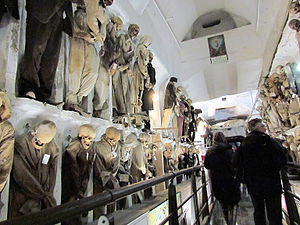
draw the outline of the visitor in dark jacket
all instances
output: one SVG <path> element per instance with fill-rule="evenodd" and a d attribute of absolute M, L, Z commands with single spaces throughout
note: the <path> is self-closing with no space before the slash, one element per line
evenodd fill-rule
<path fill-rule="evenodd" d="M 237 170 L 243 170 L 243 179 L 247 187 L 249 193 L 251 197 L 254 208 L 254 220 L 256 225 L 266 225 L 265 207 L 266 208 L 268 220 L 270 225 L 282 225 L 281 197 L 282 189 L 279 171 L 286 163 L 285 149 L 271 137 L 265 133 L 266 129 L 261 119 L 252 119 L 247 123 L 247 127 L 250 133 L 246 137 L 237 151 L 238 160 L 241 167 Z"/>
<path fill-rule="evenodd" d="M 234 178 L 234 172 L 233 168 L 232 161 L 233 152 L 231 146 L 228 144 L 224 135 L 222 132 L 216 132 L 213 137 L 213 145 L 207 152 L 205 158 L 204 164 L 205 168 L 209 169 L 211 178 L 212 190 L 215 197 L 220 202 L 222 206 L 225 219 L 228 225 L 232 221 L 233 215 L 233 207 L 239 202 L 240 198 L 240 193 L 239 186 Z"/>

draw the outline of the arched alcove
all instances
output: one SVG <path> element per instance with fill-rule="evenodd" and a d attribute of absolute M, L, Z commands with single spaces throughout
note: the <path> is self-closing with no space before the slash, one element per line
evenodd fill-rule
<path fill-rule="evenodd" d="M 189 31 L 185 36 L 186 37 L 182 40 L 185 41 L 218 33 L 234 29 L 243 26 L 251 24 L 248 20 L 240 16 L 236 15 L 233 14 L 221 9 L 222 10 L 216 10 L 205 14 L 198 17 L 192 25 Z"/>

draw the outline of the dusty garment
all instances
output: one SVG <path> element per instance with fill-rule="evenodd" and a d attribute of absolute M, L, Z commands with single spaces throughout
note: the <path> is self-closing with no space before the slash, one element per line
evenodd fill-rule
<path fill-rule="evenodd" d="M 146 173 L 146 163 L 147 163 L 145 155 L 142 144 L 138 144 L 132 151 L 132 161 L 130 170 L 132 178 L 134 183 L 141 181 L 141 179 L 145 177 Z"/>
<path fill-rule="evenodd" d="M 128 113 L 132 112 L 132 104 L 130 96 L 131 82 L 131 77 L 129 77 L 131 72 L 130 67 L 134 53 L 134 49 L 132 41 L 128 34 L 121 34 L 118 39 L 117 47 L 118 57 L 116 61 L 119 67 L 127 68 L 121 71 L 118 67 L 113 77 L 113 108 L 120 114 Z"/>
<path fill-rule="evenodd" d="M 288 103 L 284 102 L 279 102 L 277 106 L 277 110 L 280 116 L 281 120 L 287 127 L 288 124 L 287 123 L 289 115 L 288 112 L 289 107 Z"/>
<path fill-rule="evenodd" d="M 144 85 L 145 83 L 142 99 L 142 103 L 143 101 L 142 107 L 142 111 L 146 111 L 153 110 L 153 100 L 154 92 L 153 88 L 156 83 L 156 72 L 151 63 L 148 63 L 147 67 L 150 83 L 151 88 L 147 87 L 146 83 L 147 83 L 145 79 L 144 81 Z"/>
<path fill-rule="evenodd" d="M 47 101 L 51 95 L 51 93 L 54 82 L 60 52 L 62 31 L 63 13 L 63 0 L 52 0 L 54 1 L 43 0 L 39 1 L 27 0 L 26 3 L 27 15 L 26 38 L 25 52 L 20 71 L 20 79 L 19 94 L 23 95 L 30 91 L 35 93 L 37 99 L 41 101 Z M 69 3 L 64 5 L 70 7 Z"/>
<path fill-rule="evenodd" d="M 291 100 L 289 106 L 289 117 L 291 124 L 292 128 L 293 127 L 297 125 L 300 125 L 300 108 L 299 99 L 300 98 L 296 97 L 292 99 Z"/>
<path fill-rule="evenodd" d="M 69 72 L 68 76 L 69 84 L 69 89 L 67 93 L 66 100 L 67 104 L 80 104 L 83 98 L 89 94 L 94 87 L 98 76 L 99 58 L 98 54 L 94 45 L 97 42 L 91 37 L 94 37 L 90 33 L 90 26 L 88 23 L 91 19 L 89 21 L 88 17 L 96 17 L 96 15 L 87 15 L 88 11 L 86 12 L 82 9 L 79 8 L 75 13 L 74 21 L 75 21 L 73 29 L 73 37 L 70 38 L 70 43 L 69 66 L 68 65 Z"/>
<path fill-rule="evenodd" d="M 179 116 L 177 116 L 177 120 L 178 132 L 178 137 L 181 137 L 183 135 L 183 131 L 184 115 L 185 105 L 183 101 L 180 101 L 179 104 L 180 111 L 179 112 Z"/>
<path fill-rule="evenodd" d="M 63 157 L 62 166 L 62 203 L 74 201 L 83 198 L 85 193 L 86 192 L 90 174 L 92 169 L 95 156 L 93 145 L 91 145 L 89 149 L 85 150 L 82 145 L 79 138 L 75 138 L 67 147 Z M 78 225 L 82 224 L 80 216 L 78 216 L 62 223 L 62 224 L 67 225 L 67 224 L 74 225 Z"/>
<path fill-rule="evenodd" d="M 162 124 L 162 128 L 168 128 L 170 123 L 172 120 L 174 113 L 173 114 L 173 110 L 172 108 L 170 109 L 164 109 L 163 113 Z"/>
<path fill-rule="evenodd" d="M 94 100 L 93 102 L 94 106 L 94 110 L 104 110 L 108 108 L 109 89 L 110 75 L 110 68 L 113 63 L 114 63 L 116 57 L 115 48 L 116 50 L 115 44 L 116 46 L 116 31 L 113 31 L 114 27 L 113 23 L 111 21 L 106 27 L 107 32 L 107 36 L 105 40 L 104 44 L 102 47 L 104 54 L 101 58 L 100 60 L 100 64 L 98 74 L 98 78 L 96 82 L 94 94 Z"/>
<path fill-rule="evenodd" d="M 0 124 L 0 194 L 4 188 L 12 168 L 13 161 L 14 145 L 15 140 L 14 136 L 15 134 L 14 129 L 9 121 L 5 121 L 1 123 Z"/>
<path fill-rule="evenodd" d="M 191 106 L 191 110 L 190 113 L 191 119 L 189 123 L 188 134 L 189 138 L 191 142 L 194 142 L 196 129 L 197 128 L 195 115 L 195 111 L 193 107 L 194 106 Z"/>
<path fill-rule="evenodd" d="M 173 158 L 168 158 L 164 156 L 163 155 L 164 165 L 164 173 L 168 173 L 172 172 L 176 170 L 175 166 L 175 162 Z"/>
<path fill-rule="evenodd" d="M 169 82 L 166 88 L 166 90 L 164 102 L 164 109 L 169 109 L 173 107 L 176 101 L 176 88 L 174 82 Z"/>
<path fill-rule="evenodd" d="M 14 156 L 14 160 L 12 172 L 12 183 L 10 186 L 10 217 L 14 217 L 32 213 L 47 208 L 52 207 L 56 205 L 56 201 L 53 195 L 53 191 L 55 186 L 58 156 L 58 150 L 53 140 L 47 144 L 40 150 L 35 149 L 32 144 L 32 134 L 25 134 L 16 139 Z"/>
<path fill-rule="evenodd" d="M 87 96 L 91 91 L 94 87 L 98 76 L 99 58 L 98 54 L 93 44 L 87 42 L 82 39 L 78 38 L 70 38 L 70 47 L 69 70 L 68 78 L 69 82 L 69 89 L 66 98 L 66 102 L 70 104 L 81 104 L 83 97 Z"/>
<path fill-rule="evenodd" d="M 119 187 L 119 183 L 116 177 L 120 164 L 120 149 L 118 148 L 115 149 L 109 145 L 105 138 L 102 138 L 100 141 L 95 143 L 94 146 L 96 157 L 95 162 L 93 167 L 94 169 L 94 194 L 102 192 L 105 188 L 117 188 Z"/>
<path fill-rule="evenodd" d="M 149 36 L 143 36 L 140 41 L 136 49 L 135 54 L 135 61 L 133 71 L 133 85 L 131 91 L 131 96 L 133 104 L 135 104 L 134 107 L 135 112 L 141 112 L 142 97 L 145 85 L 143 81 L 149 77 L 148 73 L 147 66 L 149 62 L 149 50 L 146 48 L 151 44 L 152 40 Z"/>
<path fill-rule="evenodd" d="M 8 12 L 11 16 L 18 20 L 19 20 L 18 2 L 18 1 L 19 0 L 0 0 L 0 23 L 2 18 L 2 17 L 4 13 Z"/>
<path fill-rule="evenodd" d="M 280 120 L 278 112 L 275 105 L 273 104 L 275 103 L 271 103 L 270 106 L 271 107 L 269 111 L 269 118 L 272 125 L 275 130 L 280 127 L 282 126 L 282 124 Z"/>
<path fill-rule="evenodd" d="M 93 165 L 95 157 L 94 149 L 92 144 L 89 149 L 85 150 L 82 145 L 79 138 L 75 138 L 67 147 L 63 158 L 62 181 L 63 179 L 62 203 L 69 202 L 67 201 L 72 201 L 83 198 L 86 191 L 89 178 Z"/>

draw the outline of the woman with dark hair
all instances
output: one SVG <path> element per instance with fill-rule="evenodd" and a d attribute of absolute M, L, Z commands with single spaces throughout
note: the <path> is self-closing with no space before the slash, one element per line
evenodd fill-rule
<path fill-rule="evenodd" d="M 216 132 L 213 136 L 213 144 L 211 148 L 207 152 L 205 158 L 204 164 L 205 168 L 209 169 L 211 178 L 212 188 L 213 193 L 216 198 L 221 204 L 226 222 L 229 224 L 231 223 L 233 216 L 233 208 L 240 200 L 240 190 L 238 185 L 234 178 L 234 171 L 232 163 L 232 159 L 233 153 L 231 146 L 228 144 L 224 135 L 222 132 Z"/>

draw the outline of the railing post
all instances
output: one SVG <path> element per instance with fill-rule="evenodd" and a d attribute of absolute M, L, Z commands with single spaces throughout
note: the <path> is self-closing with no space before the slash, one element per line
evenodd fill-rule
<path fill-rule="evenodd" d="M 207 191 L 206 184 L 206 177 L 204 168 L 201 169 L 202 181 L 202 186 L 203 184 L 202 193 L 202 208 L 206 203 L 206 205 L 202 212 L 202 219 L 206 218 L 205 217 L 209 215 L 209 207 Z"/>
<path fill-rule="evenodd" d="M 300 224 L 300 220 L 299 215 L 295 201 L 294 197 L 287 191 L 291 191 L 291 189 L 289 181 L 287 175 L 286 169 L 285 168 L 281 170 L 281 176 L 284 190 L 284 194 L 286 202 L 287 209 L 289 217 L 289 224 L 293 225 L 295 221 L 298 224 Z"/>
<path fill-rule="evenodd" d="M 176 188 L 174 184 L 173 183 L 173 179 L 172 179 L 169 185 L 168 190 L 168 194 L 169 210 L 169 214 L 170 216 L 172 212 L 172 216 L 170 220 L 170 225 L 179 225 L 178 218 L 177 202 L 176 195 Z"/>
<path fill-rule="evenodd" d="M 200 217 L 198 201 L 198 197 L 196 183 L 195 171 L 193 171 L 192 174 L 191 181 L 193 194 L 194 194 L 193 198 L 194 198 L 195 215 L 197 223 L 195 224 L 200 225 Z"/>

